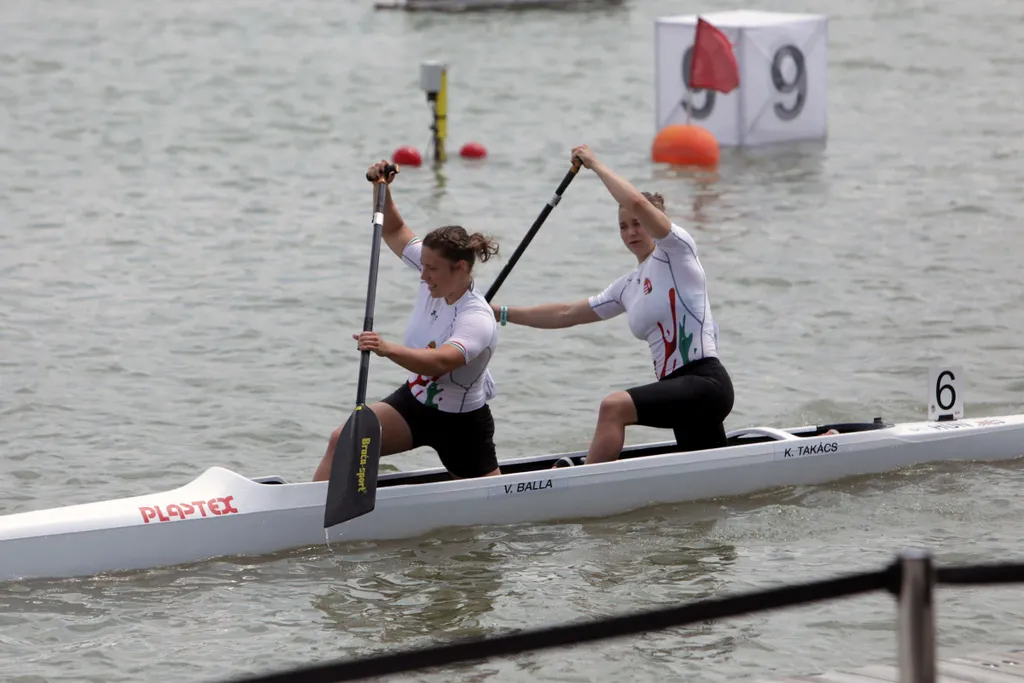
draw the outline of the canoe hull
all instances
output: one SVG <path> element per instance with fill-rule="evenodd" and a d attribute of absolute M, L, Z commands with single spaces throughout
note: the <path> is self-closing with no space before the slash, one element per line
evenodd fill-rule
<path fill-rule="evenodd" d="M 412 538 L 441 528 L 547 522 L 614 515 L 650 506 L 745 494 L 781 486 L 820 484 L 850 476 L 876 474 L 926 462 L 1004 460 L 1024 455 L 1024 415 L 964 420 L 953 423 L 920 422 L 834 436 L 802 436 L 689 453 L 670 453 L 621 460 L 603 465 L 529 471 L 482 479 L 394 485 L 408 474 L 382 476 L 375 511 L 324 531 L 322 519 L 327 483 L 262 483 L 217 466 L 178 489 L 128 498 L 0 516 L 0 580 L 77 577 L 122 570 L 134 570 L 184 564 L 216 557 L 261 555 L 337 542 Z"/>

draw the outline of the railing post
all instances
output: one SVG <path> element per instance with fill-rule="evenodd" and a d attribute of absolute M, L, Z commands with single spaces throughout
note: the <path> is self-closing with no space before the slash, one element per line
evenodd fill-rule
<path fill-rule="evenodd" d="M 936 671 L 935 630 L 933 602 L 934 572 L 930 554 L 920 551 L 906 551 L 900 554 L 901 580 L 898 608 L 898 633 L 899 683 L 936 683 Z"/>

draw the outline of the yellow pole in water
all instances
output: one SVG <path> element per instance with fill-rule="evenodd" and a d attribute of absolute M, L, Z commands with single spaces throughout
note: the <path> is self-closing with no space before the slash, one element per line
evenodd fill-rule
<path fill-rule="evenodd" d="M 420 75 L 421 87 L 425 92 L 433 113 L 433 120 L 432 124 L 434 155 L 435 164 L 441 163 L 446 160 L 445 144 L 447 133 L 447 66 L 444 62 L 432 61 L 421 63 Z"/>
<path fill-rule="evenodd" d="M 447 71 L 446 67 L 442 67 L 440 78 L 440 87 L 434 105 L 434 140 L 435 162 L 442 163 L 446 160 L 445 144 L 447 129 L 447 123 L 446 119 L 447 111 Z"/>

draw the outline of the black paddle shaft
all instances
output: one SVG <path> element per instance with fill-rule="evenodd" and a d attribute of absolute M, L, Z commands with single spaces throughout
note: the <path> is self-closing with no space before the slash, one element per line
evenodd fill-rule
<path fill-rule="evenodd" d="M 490 302 L 518 260 L 555 206 L 559 203 L 564 192 L 578 173 L 581 164 L 578 159 L 574 159 L 572 166 L 560 183 L 551 199 L 547 203 L 524 238 L 520 243 L 507 263 L 488 290 L 485 295 L 486 300 Z"/>
<path fill-rule="evenodd" d="M 365 404 L 369 365 L 370 351 L 361 351 L 356 405 L 335 444 L 324 512 L 324 529 L 329 528 L 374 510 L 382 435 L 379 419 Z M 379 256 L 384 221 L 383 216 L 389 180 L 399 171 L 397 165 L 387 165 L 379 178 L 372 178 L 368 173 L 366 178 L 374 184 L 373 236 L 363 331 L 372 331 Z"/>
<path fill-rule="evenodd" d="M 383 227 L 383 212 L 387 196 L 388 182 L 399 170 L 398 165 L 388 164 L 382 174 L 375 180 L 367 173 L 367 179 L 375 183 L 375 196 L 373 220 L 373 232 L 363 331 L 371 331 L 373 327 L 373 321 L 380 249 Z M 370 357 L 370 351 L 365 349 L 361 353 L 356 402 L 356 406 L 365 405 Z"/>

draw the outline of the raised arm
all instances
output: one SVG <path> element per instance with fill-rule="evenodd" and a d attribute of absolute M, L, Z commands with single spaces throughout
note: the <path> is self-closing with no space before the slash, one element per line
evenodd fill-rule
<path fill-rule="evenodd" d="M 583 299 L 575 302 L 542 304 L 530 307 L 507 307 L 507 322 L 542 329 L 555 329 L 566 328 L 582 324 L 595 322 L 601 319 L 594 311 L 588 299 Z M 500 320 L 501 307 L 492 303 L 496 318 Z"/>
<path fill-rule="evenodd" d="M 382 231 L 382 236 L 386 244 L 401 259 L 406 245 L 416 237 L 400 214 L 393 200 L 390 190 L 390 184 L 393 180 L 393 176 L 387 180 L 388 184 L 384 212 L 384 219 Z M 370 166 L 366 175 L 375 182 L 388 164 L 385 159 Z"/>
<path fill-rule="evenodd" d="M 670 233 L 671 222 L 667 215 L 648 201 L 640 191 L 597 159 L 587 145 L 582 145 L 573 149 L 572 158 L 579 158 L 585 168 L 592 169 L 602 181 L 616 202 L 634 215 L 648 234 L 654 239 L 662 239 Z"/>

